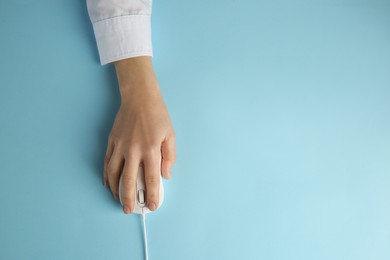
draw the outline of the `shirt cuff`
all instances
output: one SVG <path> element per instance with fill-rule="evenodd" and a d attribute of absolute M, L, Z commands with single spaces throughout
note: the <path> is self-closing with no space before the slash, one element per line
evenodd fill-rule
<path fill-rule="evenodd" d="M 151 15 L 124 15 L 98 21 L 93 24 L 94 31 L 98 49 L 101 66 L 118 60 L 140 56 L 153 56 L 151 37 Z"/>

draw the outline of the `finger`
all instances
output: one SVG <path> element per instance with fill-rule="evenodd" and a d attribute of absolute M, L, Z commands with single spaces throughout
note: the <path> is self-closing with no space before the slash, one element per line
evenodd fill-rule
<path fill-rule="evenodd" d="M 144 164 L 145 177 L 146 191 L 146 199 L 148 208 L 152 211 L 156 209 L 159 202 L 160 175 L 161 169 L 161 154 L 158 149 L 156 152 L 146 157 L 143 162 Z"/>
<path fill-rule="evenodd" d="M 104 169 L 103 180 L 103 184 L 107 189 L 108 187 L 108 182 L 107 167 L 111 157 L 114 150 L 114 143 L 109 139 L 107 148 L 106 153 L 104 160 Z"/>
<path fill-rule="evenodd" d="M 107 171 L 109 186 L 112 192 L 114 199 L 118 200 L 119 198 L 119 178 L 121 173 L 123 169 L 124 159 L 123 155 L 118 147 L 117 146 L 114 150 L 107 167 Z"/>
<path fill-rule="evenodd" d="M 120 190 L 121 194 L 120 195 L 124 213 L 129 214 L 132 212 L 135 206 L 135 199 L 136 185 L 137 175 L 139 164 L 139 160 L 135 160 L 130 158 L 127 158 L 124 165 L 120 185 L 122 185 Z"/>
<path fill-rule="evenodd" d="M 171 171 L 176 159 L 176 152 L 175 135 L 173 134 L 169 136 L 168 136 L 162 144 L 161 150 L 162 158 L 162 162 L 161 166 L 162 172 L 162 176 L 167 179 L 169 179 L 171 175 Z"/>

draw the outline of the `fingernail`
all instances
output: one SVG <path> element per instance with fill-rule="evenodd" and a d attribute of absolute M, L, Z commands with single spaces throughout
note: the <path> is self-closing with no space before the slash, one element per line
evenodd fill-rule
<path fill-rule="evenodd" d="M 119 196 L 116 194 L 114 194 L 114 198 L 115 200 L 119 200 Z"/>
<path fill-rule="evenodd" d="M 106 180 L 104 180 L 104 187 L 108 188 L 108 181 Z"/>
<path fill-rule="evenodd" d="M 127 206 L 123 206 L 123 210 L 125 214 L 130 214 L 130 212 L 131 212 L 129 207 Z"/>
<path fill-rule="evenodd" d="M 148 208 L 152 211 L 154 211 L 156 208 L 155 202 L 154 204 L 153 202 L 148 204 Z"/>

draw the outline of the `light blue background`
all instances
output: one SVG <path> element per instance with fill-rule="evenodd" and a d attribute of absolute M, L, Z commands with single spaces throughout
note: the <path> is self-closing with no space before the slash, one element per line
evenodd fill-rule
<path fill-rule="evenodd" d="M 366 260 L 390 260 L 390 2 L 377 0 L 253 1 L 212 0 L 208 1 L 155 0 L 153 10 L 154 65 L 177 135 L 178 159 L 169 182 L 165 181 L 166 199 L 162 208 L 148 217 L 150 259 L 185 260 L 197 259 Z M 23 259 L 56 260 L 144 259 L 140 218 L 134 215 L 125 216 L 100 181 L 107 138 L 119 103 L 115 72 L 112 65 L 100 67 L 93 32 L 83 0 L 28 0 L 10 1 L 0 0 L 0 231 L 0 260 Z"/>

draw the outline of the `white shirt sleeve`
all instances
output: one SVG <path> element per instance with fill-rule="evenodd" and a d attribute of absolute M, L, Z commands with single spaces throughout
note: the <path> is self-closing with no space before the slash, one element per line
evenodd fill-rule
<path fill-rule="evenodd" d="M 151 34 L 151 24 L 152 0 L 87 0 L 87 7 L 89 16 L 93 26 L 99 54 L 101 66 L 118 60 L 140 56 L 153 56 Z"/>

